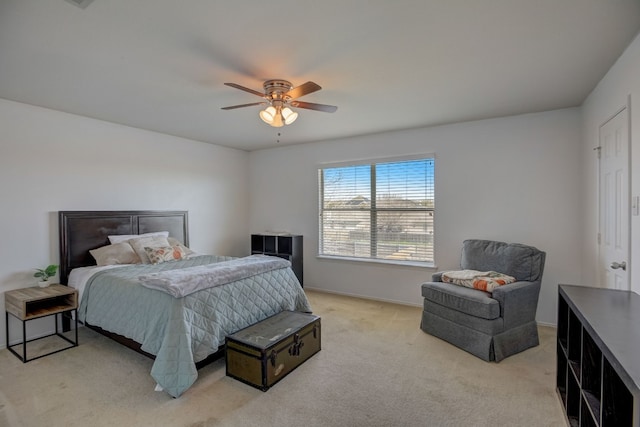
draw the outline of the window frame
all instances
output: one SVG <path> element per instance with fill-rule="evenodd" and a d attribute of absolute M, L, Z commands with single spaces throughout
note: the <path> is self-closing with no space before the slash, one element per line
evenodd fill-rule
<path fill-rule="evenodd" d="M 426 153 L 410 156 L 365 159 L 354 161 L 348 161 L 336 163 L 325 163 L 317 165 L 318 181 L 318 235 L 317 258 L 339 260 L 371 263 L 376 263 L 435 268 L 435 236 L 436 232 L 435 205 L 436 194 L 435 185 L 435 169 L 436 157 L 434 153 Z M 433 193 L 433 206 L 421 208 L 398 208 L 378 207 L 376 194 L 376 167 L 380 164 L 411 161 L 413 160 L 422 160 L 433 161 L 433 183 L 432 187 Z M 429 212 L 433 219 L 431 249 L 432 259 L 423 261 L 386 259 L 377 257 L 378 230 L 377 225 L 379 214 L 386 212 Z M 328 211 L 341 212 L 367 212 L 370 216 L 369 235 L 370 253 L 369 257 L 364 257 L 330 254 L 323 253 L 323 248 L 325 241 L 323 234 L 323 214 Z M 358 166 L 370 166 L 369 182 L 370 186 L 369 198 L 371 207 L 367 208 L 335 209 L 325 209 L 323 204 L 325 195 L 324 170 L 333 168 L 350 167 Z"/>

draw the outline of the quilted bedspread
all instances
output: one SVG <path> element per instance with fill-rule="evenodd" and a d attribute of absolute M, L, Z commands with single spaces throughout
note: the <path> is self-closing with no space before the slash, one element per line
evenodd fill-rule
<path fill-rule="evenodd" d="M 290 267 L 273 270 L 219 286 L 201 290 L 181 298 L 176 298 L 164 292 L 144 287 L 137 278 L 142 275 L 174 269 L 191 267 L 229 260 L 233 258 L 206 255 L 174 262 L 168 262 L 155 265 L 146 264 L 100 271 L 90 278 L 86 285 L 78 312 L 79 319 L 84 322 L 127 337 L 141 344 L 141 349 L 156 356 L 150 373 L 159 385 L 172 396 L 178 397 L 194 383 L 198 375 L 195 364 L 216 351 L 224 342 L 225 336 L 284 310 L 311 312 L 310 306 L 302 288 Z"/>

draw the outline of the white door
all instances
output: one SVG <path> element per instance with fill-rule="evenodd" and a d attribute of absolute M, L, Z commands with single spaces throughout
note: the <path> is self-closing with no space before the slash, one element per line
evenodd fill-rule
<path fill-rule="evenodd" d="M 630 223 L 629 210 L 629 148 L 627 107 L 600 127 L 599 138 L 600 144 L 599 148 L 600 212 L 599 257 L 600 285 L 608 288 L 630 290 L 629 271 Z"/>

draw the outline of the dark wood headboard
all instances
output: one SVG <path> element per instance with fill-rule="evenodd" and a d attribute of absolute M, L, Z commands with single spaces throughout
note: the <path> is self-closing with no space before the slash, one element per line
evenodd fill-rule
<path fill-rule="evenodd" d="M 108 235 L 141 234 L 158 231 L 168 231 L 170 236 L 175 238 L 188 246 L 188 211 L 59 211 L 60 277 L 60 283 L 66 285 L 69 272 L 74 268 L 95 265 L 95 259 L 89 254 L 90 250 L 109 244 Z"/>

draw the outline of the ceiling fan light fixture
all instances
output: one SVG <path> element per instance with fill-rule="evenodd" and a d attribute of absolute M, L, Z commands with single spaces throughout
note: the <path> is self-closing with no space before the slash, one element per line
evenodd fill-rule
<path fill-rule="evenodd" d="M 230 110 L 257 105 L 268 105 L 268 107 L 259 112 L 259 117 L 266 123 L 273 127 L 280 127 L 291 124 L 297 120 L 299 114 L 290 107 L 327 112 L 332 113 L 338 110 L 336 106 L 297 101 L 297 98 L 317 91 L 321 89 L 319 85 L 310 81 L 296 87 L 286 80 L 274 79 L 265 81 L 263 85 L 264 93 L 262 93 L 234 83 L 223 83 L 226 85 L 252 94 L 261 97 L 265 101 L 245 104 L 222 107 L 223 110 Z M 69 1 L 79 1 L 77 0 L 66 0 Z"/>
<path fill-rule="evenodd" d="M 281 110 L 278 108 L 271 124 L 270 122 L 270 125 L 274 127 L 280 127 L 284 126 L 284 124 Z"/>
<path fill-rule="evenodd" d="M 259 115 L 262 120 L 266 123 L 272 125 L 273 125 L 274 119 L 276 115 L 276 110 L 273 106 L 269 106 L 264 110 L 260 111 Z"/>
<path fill-rule="evenodd" d="M 288 125 L 292 123 L 297 119 L 298 115 L 298 113 L 292 110 L 288 107 L 284 107 L 286 108 L 282 109 L 281 114 L 285 124 Z"/>
<path fill-rule="evenodd" d="M 266 123 L 273 127 L 280 127 L 293 123 L 296 119 L 299 114 L 295 112 L 287 107 L 283 108 L 279 105 L 275 106 L 269 106 L 264 110 L 260 111 L 259 115 L 262 120 Z"/>

